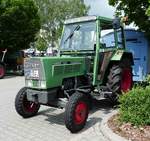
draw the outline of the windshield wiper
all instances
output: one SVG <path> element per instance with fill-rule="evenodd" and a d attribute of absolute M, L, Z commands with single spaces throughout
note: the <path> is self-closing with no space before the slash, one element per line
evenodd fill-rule
<path fill-rule="evenodd" d="M 80 29 L 80 25 L 77 25 L 67 38 L 66 38 L 64 42 L 65 43 L 69 40 L 67 39 L 71 39 L 73 36 L 75 31 L 78 31 Z"/>

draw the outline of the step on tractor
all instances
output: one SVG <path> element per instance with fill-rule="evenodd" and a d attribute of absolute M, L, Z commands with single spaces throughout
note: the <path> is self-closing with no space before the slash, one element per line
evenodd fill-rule
<path fill-rule="evenodd" d="M 65 124 L 68 129 L 73 133 L 80 131 L 85 125 L 88 117 L 89 111 L 92 105 L 91 103 L 93 99 L 99 100 L 103 98 L 107 98 L 112 102 L 116 102 L 120 94 L 124 94 L 125 93 L 132 88 L 132 70 L 133 60 L 132 53 L 126 51 L 126 47 L 124 31 L 123 24 L 119 18 L 115 18 L 114 20 L 108 18 L 96 16 L 86 16 L 88 17 L 83 17 L 66 20 L 64 26 L 61 40 L 58 55 L 54 57 L 32 57 L 25 60 L 24 70 L 25 74 L 25 86 L 18 93 L 15 100 L 15 106 L 17 113 L 24 118 L 28 118 L 36 115 L 41 105 L 51 106 L 57 108 L 65 108 Z M 114 42 L 112 42 L 111 46 L 107 46 L 102 37 L 102 32 L 109 30 L 110 29 L 114 29 Z M 121 43 L 119 39 L 121 36 L 122 38 Z"/>

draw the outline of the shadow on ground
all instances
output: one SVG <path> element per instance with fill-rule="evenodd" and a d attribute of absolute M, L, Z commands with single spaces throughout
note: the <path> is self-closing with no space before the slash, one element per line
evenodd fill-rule
<path fill-rule="evenodd" d="M 91 111 L 90 112 L 88 120 L 85 127 L 81 132 L 83 132 L 85 131 L 89 128 L 95 125 L 96 123 L 101 122 L 102 118 L 101 115 L 98 117 L 96 117 L 90 116 L 99 110 L 103 111 L 103 114 L 108 114 L 113 110 L 113 106 L 109 100 L 105 99 L 104 100 L 100 100 L 100 101 L 93 100 L 93 106 Z M 51 124 L 65 125 L 64 120 L 64 110 L 59 110 L 58 112 L 58 109 L 50 107 L 49 109 L 39 112 L 38 116 L 39 115 L 42 115 L 46 117 L 46 119 L 45 120 L 49 122 Z"/>
<path fill-rule="evenodd" d="M 93 104 L 92 108 L 90 112 L 90 116 L 91 115 L 98 111 L 99 110 L 103 111 L 103 114 L 109 114 L 113 109 L 114 105 L 112 105 L 112 104 L 109 100 L 105 99 L 101 100 L 98 100 L 100 101 L 94 100 L 93 99 Z M 92 127 L 99 122 L 103 121 L 102 120 L 102 118 L 100 114 L 99 117 L 89 117 L 85 127 L 81 132 L 83 132 Z"/>
<path fill-rule="evenodd" d="M 98 101 L 97 100 L 93 100 L 93 106 L 91 112 L 91 114 L 99 110 L 101 110 L 105 113 L 103 114 L 109 114 L 114 107 L 115 106 L 111 103 L 113 102 L 109 102 L 111 101 L 107 99 L 103 99 Z"/>

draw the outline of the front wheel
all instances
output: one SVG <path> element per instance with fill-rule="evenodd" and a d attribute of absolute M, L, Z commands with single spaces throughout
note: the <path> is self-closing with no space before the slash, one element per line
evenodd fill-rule
<path fill-rule="evenodd" d="M 18 93 L 15 100 L 15 108 L 18 114 L 25 118 L 28 118 L 33 116 L 36 115 L 40 107 L 40 104 L 35 103 L 27 100 L 27 94 L 26 90 L 27 90 L 25 87 L 21 89 Z"/>
<path fill-rule="evenodd" d="M 88 119 L 89 107 L 89 100 L 86 94 L 81 93 L 77 92 L 76 92 L 70 97 L 69 101 L 66 106 L 65 115 L 65 124 L 68 129 L 73 133 L 75 133 L 79 131 L 84 128 L 84 127 L 86 123 L 87 117 Z"/>

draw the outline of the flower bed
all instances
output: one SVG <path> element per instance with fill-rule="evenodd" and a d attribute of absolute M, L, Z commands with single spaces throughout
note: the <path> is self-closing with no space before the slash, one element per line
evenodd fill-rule
<path fill-rule="evenodd" d="M 108 126 L 116 133 L 127 138 L 128 139 L 134 141 L 150 141 L 150 87 L 142 88 L 144 87 L 136 87 L 132 89 L 132 90 L 120 97 L 119 102 L 121 103 L 119 106 L 119 114 L 116 115 L 111 118 L 108 122 Z"/>

